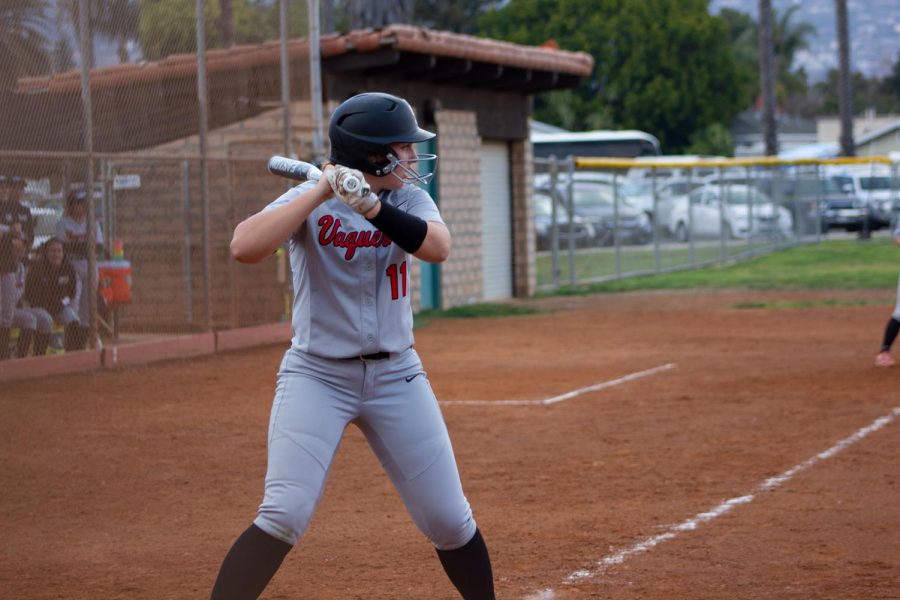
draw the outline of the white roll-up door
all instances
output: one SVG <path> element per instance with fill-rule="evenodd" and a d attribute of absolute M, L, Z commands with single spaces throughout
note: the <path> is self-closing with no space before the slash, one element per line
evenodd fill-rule
<path fill-rule="evenodd" d="M 512 225 L 509 158 L 507 143 L 503 142 L 485 142 L 481 146 L 481 166 L 483 265 L 483 278 L 484 300 L 492 300 L 511 298 L 513 293 Z"/>

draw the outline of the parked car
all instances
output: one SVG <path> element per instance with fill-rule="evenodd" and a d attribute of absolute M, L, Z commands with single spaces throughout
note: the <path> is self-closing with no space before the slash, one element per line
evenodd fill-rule
<path fill-rule="evenodd" d="M 830 170 L 830 179 L 836 183 L 843 191 L 854 194 L 877 211 L 880 216 L 888 215 L 892 207 L 893 201 L 900 197 L 900 179 L 893 177 L 891 171 L 884 165 L 841 165 Z"/>
<path fill-rule="evenodd" d="M 562 249 L 568 248 L 570 238 L 574 240 L 575 246 L 580 248 L 594 245 L 596 237 L 596 232 L 592 222 L 576 214 L 569 222 L 568 213 L 564 206 L 558 205 L 556 219 L 557 225 L 558 247 Z M 537 250 L 542 251 L 552 249 L 552 225 L 553 221 L 552 208 L 552 198 L 548 190 L 534 192 L 534 222 Z"/>
<path fill-rule="evenodd" d="M 689 193 L 703 186 L 703 181 L 698 179 L 690 178 L 673 177 L 673 178 L 657 183 L 657 207 L 655 220 L 663 234 L 674 235 L 672 212 L 676 206 L 682 206 L 682 211 L 686 211 Z"/>
<path fill-rule="evenodd" d="M 862 211 L 865 204 L 858 196 L 848 188 L 843 188 L 833 179 L 829 177 L 820 178 L 810 175 L 794 176 L 778 179 L 769 179 L 759 182 L 760 187 L 794 215 L 796 234 L 805 235 L 828 231 L 833 228 L 840 228 L 852 230 L 862 228 L 866 214 L 870 217 L 869 229 L 877 229 L 884 226 L 889 222 L 890 216 L 873 207 L 868 211 Z"/>
<path fill-rule="evenodd" d="M 652 227 L 648 216 L 638 208 L 629 203 L 626 199 L 619 197 L 617 206 L 610 186 L 600 182 L 576 181 L 572 185 L 573 199 L 573 209 L 575 214 L 591 222 L 595 229 L 595 244 L 603 246 L 613 245 L 617 239 L 622 244 L 643 244 L 652 240 Z"/>
<path fill-rule="evenodd" d="M 843 198 L 824 200 L 822 207 L 822 232 L 826 233 L 832 229 L 842 229 L 846 231 L 861 231 L 865 229 L 873 231 L 890 226 L 891 216 L 889 212 L 883 212 L 870 205 L 853 195 L 847 195 Z"/>
<path fill-rule="evenodd" d="M 652 229 L 648 216 L 621 197 L 618 202 L 618 229 L 616 225 L 616 206 L 611 183 L 604 180 L 590 180 L 591 175 L 581 175 L 572 182 L 573 214 L 591 224 L 594 230 L 594 245 L 607 246 L 614 244 L 616 229 L 619 242 L 625 244 L 638 244 L 647 243 L 652 237 Z M 559 181 L 557 188 L 560 200 L 564 203 L 568 202 L 568 191 L 569 187 L 565 181 Z M 549 195 L 549 180 L 544 180 L 535 190 L 535 195 L 542 194 Z"/>
<path fill-rule="evenodd" d="M 743 184 L 730 184 L 707 183 L 689 193 L 688 202 L 672 205 L 669 226 L 679 241 L 703 238 L 744 238 L 749 235 L 766 237 L 791 235 L 793 230 L 793 220 L 790 212 L 783 207 L 776 205 L 769 196 L 754 186 Z"/>

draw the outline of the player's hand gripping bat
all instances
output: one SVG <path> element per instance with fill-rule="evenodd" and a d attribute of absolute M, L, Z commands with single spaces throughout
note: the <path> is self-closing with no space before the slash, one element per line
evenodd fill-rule
<path fill-rule="evenodd" d="M 270 173 L 299 181 L 313 180 L 318 181 L 321 177 L 326 176 L 335 194 L 356 211 L 364 214 L 370 210 L 378 200 L 372 195 L 368 184 L 359 172 L 342 166 L 336 166 L 325 174 L 313 164 L 281 156 L 272 156 L 268 162 L 268 169 Z"/>

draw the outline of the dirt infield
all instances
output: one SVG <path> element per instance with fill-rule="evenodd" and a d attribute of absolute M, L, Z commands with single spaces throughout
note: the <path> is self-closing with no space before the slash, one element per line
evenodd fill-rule
<path fill-rule="evenodd" d="M 790 293 L 645 293 L 552 300 L 540 315 L 476 320 L 437 320 L 417 332 L 417 346 L 441 401 L 479 401 L 444 406 L 466 491 L 491 551 L 500 599 L 673 598 L 900 598 L 900 368 L 879 370 L 871 365 L 894 297 L 890 291 Z M 4 541 L 0 548 L 0 597 L 18 599 L 206 599 L 221 560 L 236 535 L 250 523 L 261 495 L 265 463 L 265 437 L 275 371 L 284 348 L 272 347 L 98 373 L 7 383 L 0 392 L 0 516 Z M 263 597 L 270 599 L 450 599 L 456 597 L 431 548 L 412 523 L 358 430 L 348 429 L 322 501 L 305 538 L 289 556 Z M 813 305 L 739 308 L 740 302 L 811 301 Z M 633 378 L 626 376 L 669 364 L 674 366 Z M 539 401 L 583 391 L 550 404 Z M 821 299 L 850 301 L 830 306 Z"/>

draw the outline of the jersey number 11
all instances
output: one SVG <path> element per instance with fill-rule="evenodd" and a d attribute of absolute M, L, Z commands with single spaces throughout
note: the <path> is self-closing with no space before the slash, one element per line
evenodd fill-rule
<path fill-rule="evenodd" d="M 386 276 L 390 279 L 392 299 L 397 300 L 398 298 L 407 296 L 407 262 L 405 261 L 398 265 L 394 264 L 390 265 L 386 270 Z"/>

